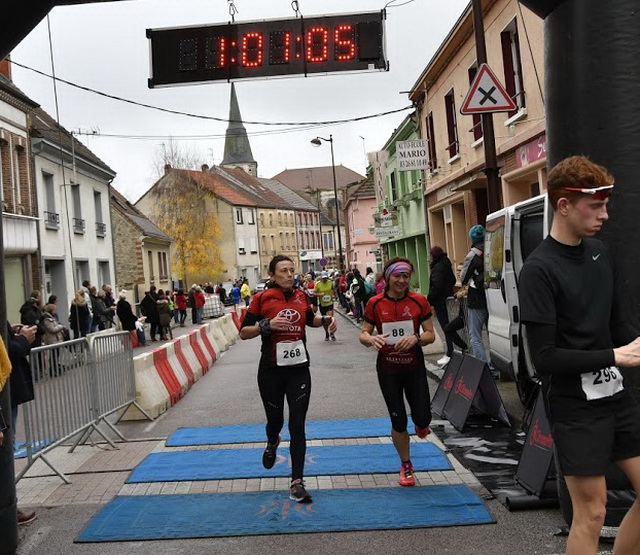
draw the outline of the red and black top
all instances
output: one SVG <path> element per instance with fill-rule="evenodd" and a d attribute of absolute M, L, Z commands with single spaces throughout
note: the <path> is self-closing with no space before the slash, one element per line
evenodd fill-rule
<path fill-rule="evenodd" d="M 306 294 L 301 289 L 284 290 L 277 286 L 273 286 L 253 296 L 244 318 L 241 327 L 254 325 L 264 318 L 272 319 L 279 315 L 286 317 L 290 324 L 286 330 L 271 330 L 270 335 L 262 337 L 260 368 L 279 366 L 276 356 L 278 343 L 294 343 L 298 341 L 302 341 L 306 355 L 306 363 L 289 366 L 292 368 L 309 366 L 309 355 L 306 349 L 306 325 L 313 325 L 314 313 L 307 300 Z"/>
<path fill-rule="evenodd" d="M 421 324 L 432 316 L 431 306 L 423 295 L 409 291 L 402 299 L 393 299 L 385 293 L 378 294 L 370 299 L 366 305 L 364 319 L 369 323 L 374 326 L 379 334 L 384 333 L 383 328 L 389 329 L 383 324 L 395 324 L 407 321 L 411 323 L 411 333 L 421 333 Z M 411 371 L 424 367 L 424 357 L 420 345 L 416 344 L 415 348 L 408 351 L 397 351 L 393 345 L 386 344 L 378 353 L 377 366 L 378 371 L 386 373 L 402 373 Z M 406 331 L 399 326 L 394 330 L 402 335 Z"/>

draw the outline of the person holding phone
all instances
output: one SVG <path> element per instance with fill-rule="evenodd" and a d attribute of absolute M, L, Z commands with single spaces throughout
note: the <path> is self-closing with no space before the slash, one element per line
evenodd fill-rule
<path fill-rule="evenodd" d="M 435 339 L 431 306 L 423 295 L 410 291 L 410 281 L 413 270 L 413 264 L 406 258 L 397 257 L 390 260 L 384 267 L 385 291 L 371 298 L 366 305 L 362 329 L 359 339 L 361 344 L 378 350 L 376 366 L 379 384 L 391 419 L 393 443 L 401 461 L 399 480 L 400 486 L 414 486 L 415 482 L 410 455 L 410 438 L 407 429 L 408 420 L 404 396 L 409 404 L 416 434 L 423 439 L 427 437 L 432 416 L 424 356 L 421 347 L 432 343 Z"/>

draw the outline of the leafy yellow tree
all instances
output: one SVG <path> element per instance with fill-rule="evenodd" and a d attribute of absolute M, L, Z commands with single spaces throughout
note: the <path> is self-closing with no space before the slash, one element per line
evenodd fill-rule
<path fill-rule="evenodd" d="M 188 280 L 195 282 L 208 281 L 222 271 L 222 266 L 219 247 L 221 232 L 213 207 L 215 200 L 211 193 L 185 178 L 175 179 L 166 178 L 158 183 L 153 191 L 155 199 L 154 221 L 163 232 L 173 239 L 173 261 L 172 268 L 174 275 L 183 279 L 183 283 L 188 287 Z"/>

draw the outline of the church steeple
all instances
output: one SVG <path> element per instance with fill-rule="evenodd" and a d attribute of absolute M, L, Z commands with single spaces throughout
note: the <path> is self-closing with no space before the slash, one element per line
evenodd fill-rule
<path fill-rule="evenodd" d="M 224 157 L 220 165 L 222 166 L 237 167 L 241 168 L 251 175 L 257 176 L 257 162 L 254 160 L 246 130 L 243 124 L 235 89 L 234 82 L 231 86 L 229 117 L 230 121 L 226 133 L 224 151 Z"/>

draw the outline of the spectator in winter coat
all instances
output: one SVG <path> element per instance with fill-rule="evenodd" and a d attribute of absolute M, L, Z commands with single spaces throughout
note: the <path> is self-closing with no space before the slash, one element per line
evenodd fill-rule
<path fill-rule="evenodd" d="M 167 340 L 169 336 L 173 339 L 171 328 L 171 323 L 172 313 L 169 306 L 169 302 L 162 290 L 158 291 L 157 309 L 159 317 L 160 337 L 161 340 Z"/>
<path fill-rule="evenodd" d="M 85 298 L 84 289 L 79 289 L 76 293 L 75 297 L 71 304 L 70 311 L 70 316 L 69 320 L 71 329 L 74 333 L 74 339 L 84 337 L 88 334 L 90 329 L 89 327 L 90 315 L 88 305 Z"/>
<path fill-rule="evenodd" d="M 184 327 L 187 313 L 187 298 L 184 294 L 183 290 L 180 288 L 175 296 L 175 304 L 176 310 L 179 314 L 179 323 L 180 327 Z"/>
<path fill-rule="evenodd" d="M 446 299 L 453 296 L 456 279 L 452 267 L 451 261 L 441 247 L 437 246 L 433 246 L 430 251 L 430 281 L 429 292 L 427 298 L 430 304 L 435 311 L 440 327 L 444 330 L 449 322 L 448 312 L 446 304 Z M 461 348 L 466 348 L 466 344 L 459 337 L 456 332 L 455 334 L 445 334 L 446 348 L 446 354 L 436 362 L 441 366 L 448 363 L 451 357 L 453 350 L 453 341 Z"/>
<path fill-rule="evenodd" d="M 133 313 L 131 305 L 127 300 L 125 291 L 124 290 L 119 293 L 119 299 L 116 308 L 116 313 L 120 322 L 122 329 L 128 331 L 132 331 L 136 330 L 139 344 L 141 346 L 146 346 L 146 338 L 143 326 L 137 326 L 138 319 L 137 316 Z"/>
<path fill-rule="evenodd" d="M 157 303 L 158 295 L 156 291 L 156 287 L 152 285 L 140 304 L 140 309 L 147 322 L 150 324 L 150 329 L 151 341 L 157 341 L 156 336 L 159 330 L 159 317 L 157 307 Z"/>
<path fill-rule="evenodd" d="M 191 309 L 192 324 L 197 324 L 197 316 L 195 306 L 195 302 L 196 284 L 193 284 L 190 289 L 187 296 L 187 307 Z"/>
<path fill-rule="evenodd" d="M 206 300 L 204 293 L 201 287 L 197 286 L 195 292 L 194 297 L 194 301 L 196 316 L 196 324 L 203 324 L 203 317 L 204 307 Z"/>
<path fill-rule="evenodd" d="M 20 321 L 21 324 L 27 326 L 37 326 L 36 337 L 34 341 L 34 347 L 40 346 L 42 342 L 43 329 L 40 325 L 42 316 L 41 299 L 41 295 L 39 291 L 33 291 L 20 309 L 21 316 Z"/>
<path fill-rule="evenodd" d="M 65 326 L 56 321 L 56 316 L 57 308 L 55 304 L 47 304 L 44 308 L 41 324 L 44 331 L 42 342 L 43 345 L 52 345 L 64 341 L 65 339 Z M 66 335 L 69 335 L 67 330 Z"/>

